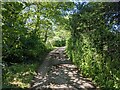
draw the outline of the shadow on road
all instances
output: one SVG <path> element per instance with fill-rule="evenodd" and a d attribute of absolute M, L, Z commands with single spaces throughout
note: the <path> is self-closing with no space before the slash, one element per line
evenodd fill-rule
<path fill-rule="evenodd" d="M 82 75 L 80 75 L 80 72 L 78 68 L 73 64 L 72 63 L 67 57 L 65 54 L 65 47 L 61 47 L 59 48 L 58 48 L 50 52 L 48 56 L 47 55 L 46 59 L 40 67 L 38 71 L 38 74 L 35 76 L 31 85 L 31 89 L 36 90 L 99 90 L 95 88 L 97 87 L 91 82 L 91 81 L 86 78 L 82 77 Z"/>

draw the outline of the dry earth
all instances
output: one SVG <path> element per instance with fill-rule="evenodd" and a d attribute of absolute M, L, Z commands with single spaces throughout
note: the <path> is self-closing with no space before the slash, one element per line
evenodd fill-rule
<path fill-rule="evenodd" d="M 80 70 L 69 60 L 65 54 L 65 47 L 60 47 L 50 52 L 47 56 L 43 63 L 39 68 L 37 72 L 37 74 L 34 78 L 31 85 L 31 89 L 34 90 L 98 90 L 92 82 L 86 78 L 82 77 L 82 75 L 80 75 Z"/>

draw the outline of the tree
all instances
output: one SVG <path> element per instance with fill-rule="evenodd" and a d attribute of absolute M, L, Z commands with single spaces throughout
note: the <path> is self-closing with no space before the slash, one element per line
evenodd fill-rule
<path fill-rule="evenodd" d="M 84 6 L 82 7 L 84 8 L 76 8 L 81 10 L 77 10 L 78 12 L 73 14 L 71 20 L 70 18 L 71 32 L 71 37 L 68 41 L 67 47 L 68 55 L 73 61 L 81 70 L 82 74 L 87 76 L 92 77 L 95 82 L 102 87 L 106 88 L 110 88 L 110 90 L 114 89 L 118 89 L 120 85 L 119 84 L 119 78 L 118 80 L 120 74 L 118 74 L 120 68 L 117 67 L 115 67 L 120 65 L 119 61 L 120 55 L 119 56 L 120 47 L 119 49 L 120 41 L 120 33 L 118 32 L 114 33 L 110 30 L 111 28 L 107 26 L 110 17 L 111 21 L 111 26 L 115 20 L 115 23 L 118 18 L 116 14 L 114 19 L 113 15 L 119 11 L 116 10 L 117 6 L 116 8 L 117 3 L 97 3 L 91 2 L 81 6 L 80 7 Z M 115 13 L 112 12 L 115 11 Z M 116 76 L 116 78 L 113 77 Z M 109 4 L 109 8 L 108 6 Z"/>
<path fill-rule="evenodd" d="M 14 2 L 8 3 L 10 2 L 6 2 L 4 3 L 3 4 L 2 12 L 3 20 L 3 27 L 2 25 L 3 31 L 3 61 L 9 62 L 11 63 L 16 62 L 20 62 L 25 61 L 31 58 L 31 59 L 40 56 L 40 53 L 45 51 L 45 46 L 40 40 L 37 35 L 35 30 L 31 30 L 27 27 L 25 26 L 27 18 L 26 16 L 25 18 L 22 12 L 26 12 L 22 10 L 26 9 L 24 8 L 29 6 L 24 6 L 25 3 L 19 2 Z"/>
<path fill-rule="evenodd" d="M 45 43 L 50 35 L 55 30 L 52 30 L 54 25 L 56 24 L 60 25 L 65 23 L 64 16 L 63 18 L 62 12 L 66 10 L 67 5 L 71 4 L 69 3 L 49 3 L 45 2 L 39 3 L 32 3 L 16 2 L 5 2 L 1 5 L 3 5 L 2 11 L 3 21 L 3 27 L 2 25 L 3 31 L 3 60 L 7 62 L 17 62 L 26 61 L 31 59 L 31 60 L 39 57 L 42 53 L 46 51 Z"/>

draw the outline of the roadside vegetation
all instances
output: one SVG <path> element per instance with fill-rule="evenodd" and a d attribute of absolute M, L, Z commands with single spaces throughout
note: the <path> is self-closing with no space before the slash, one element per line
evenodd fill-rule
<path fill-rule="evenodd" d="M 33 2 L 35 3 L 19 2 L 2 2 L 2 59 L 3 65 L 2 76 L 3 88 L 30 88 L 30 83 L 33 77 L 36 73 L 37 68 L 41 65 L 45 58 L 48 53 L 55 48 L 58 47 L 66 46 L 66 52 L 68 56 L 73 62 L 81 71 L 81 74 L 87 77 L 92 78 L 93 82 L 97 84 L 102 90 L 119 90 L 120 88 L 120 48 L 120 16 L 119 18 L 120 12 L 120 8 L 119 3 L 112 3 L 114 2 L 109 3 L 101 2 L 102 3 L 88 2 L 89 3 L 84 2 L 80 3 L 81 2 L 43 2 L 39 3 Z"/>

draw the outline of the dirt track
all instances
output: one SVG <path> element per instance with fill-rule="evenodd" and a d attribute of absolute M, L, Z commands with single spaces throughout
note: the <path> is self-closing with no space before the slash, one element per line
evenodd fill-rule
<path fill-rule="evenodd" d="M 92 82 L 86 78 L 84 78 L 81 76 L 79 71 L 77 67 L 69 60 L 65 54 L 65 47 L 60 47 L 50 52 L 47 56 L 43 63 L 39 68 L 37 74 L 34 78 L 31 85 L 31 89 L 36 90 L 98 90 Z"/>

